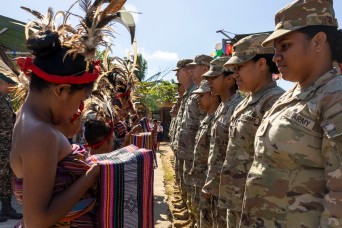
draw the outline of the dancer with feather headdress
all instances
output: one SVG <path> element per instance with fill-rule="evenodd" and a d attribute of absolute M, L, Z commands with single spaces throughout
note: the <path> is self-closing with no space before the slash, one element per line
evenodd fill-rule
<path fill-rule="evenodd" d="M 27 9 L 37 17 L 38 21 L 28 23 L 26 27 L 27 48 L 35 58 L 18 58 L 17 63 L 21 69 L 30 79 L 30 88 L 26 99 L 19 112 L 13 133 L 13 145 L 11 153 L 11 166 L 16 177 L 14 190 L 17 199 L 23 203 L 24 218 L 16 227 L 48 227 L 57 226 L 80 227 L 98 227 L 98 217 L 96 211 L 96 197 L 93 188 L 98 178 L 99 172 L 99 166 L 95 164 L 91 166 L 85 163 L 85 149 L 79 145 L 71 147 L 64 135 L 59 131 L 58 126 L 68 122 L 73 114 L 90 94 L 96 80 L 100 74 L 100 63 L 95 60 L 95 51 L 98 45 L 110 46 L 104 38 L 111 35 L 112 31 L 108 25 L 113 20 L 120 18 L 120 11 L 125 1 L 121 0 L 113 0 L 103 7 L 103 1 L 79 1 L 86 11 L 86 16 L 81 21 L 80 25 L 75 28 L 67 23 L 67 18 L 72 14 L 68 12 L 59 12 L 55 15 L 50 8 L 46 16 L 37 12 Z M 56 17 L 60 15 L 64 19 L 61 26 L 55 26 Z"/>

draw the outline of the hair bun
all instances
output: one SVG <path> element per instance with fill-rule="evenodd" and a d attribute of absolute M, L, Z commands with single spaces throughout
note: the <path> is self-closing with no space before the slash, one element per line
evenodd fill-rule
<path fill-rule="evenodd" d="M 45 31 L 44 33 L 40 33 L 32 36 L 27 40 L 26 45 L 27 49 L 29 50 L 31 54 L 35 55 L 37 57 L 45 56 L 50 54 L 52 53 L 56 50 L 61 47 L 61 46 L 58 33 L 49 31 Z"/>

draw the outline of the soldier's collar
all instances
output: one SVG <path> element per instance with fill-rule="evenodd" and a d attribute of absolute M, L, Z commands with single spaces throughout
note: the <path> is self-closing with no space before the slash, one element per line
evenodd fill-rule
<path fill-rule="evenodd" d="M 297 95 L 296 97 L 301 100 L 307 100 L 309 99 L 315 94 L 316 90 L 323 86 L 328 82 L 339 74 L 338 70 L 334 67 L 326 73 L 320 77 L 312 84 L 304 88 L 300 88 L 302 92 Z M 293 91 L 294 92 L 296 88 L 298 88 L 299 85 L 297 84 Z"/>
<path fill-rule="evenodd" d="M 258 102 L 260 98 L 264 95 L 264 92 L 271 88 L 278 86 L 276 85 L 278 84 L 274 81 L 273 81 L 265 87 L 263 88 L 259 91 L 254 94 L 250 94 L 250 95 L 252 99 L 249 103 L 249 104 L 253 104 Z"/>

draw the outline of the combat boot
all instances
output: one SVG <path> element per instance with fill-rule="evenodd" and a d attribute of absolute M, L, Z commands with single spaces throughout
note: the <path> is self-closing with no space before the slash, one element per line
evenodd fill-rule
<path fill-rule="evenodd" d="M 183 200 L 181 199 L 175 199 L 171 201 L 172 206 L 173 205 L 180 204 L 184 204 Z"/>
<path fill-rule="evenodd" d="M 0 216 L 0 223 L 8 221 L 7 220 L 7 218 L 2 216 Z"/>
<path fill-rule="evenodd" d="M 178 209 L 187 208 L 185 203 L 182 201 L 181 202 L 172 204 L 173 206 L 173 208 Z"/>
<path fill-rule="evenodd" d="M 0 212 L 0 218 L 15 219 L 20 219 L 22 218 L 22 214 L 21 213 L 17 213 L 15 209 L 12 207 L 11 202 L 11 198 L 4 198 L 2 199 L 1 200 L 2 208 Z"/>
<path fill-rule="evenodd" d="M 172 227 L 177 228 L 191 227 L 191 221 L 189 219 L 185 221 L 182 221 L 182 220 L 174 222 L 174 226 Z"/>
<path fill-rule="evenodd" d="M 189 218 L 189 214 L 187 210 L 185 210 L 183 211 L 178 213 L 174 213 L 173 216 L 175 219 L 182 220 L 188 220 Z"/>

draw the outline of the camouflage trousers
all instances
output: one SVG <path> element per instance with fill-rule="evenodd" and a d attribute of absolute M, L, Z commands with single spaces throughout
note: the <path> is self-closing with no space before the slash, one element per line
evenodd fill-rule
<path fill-rule="evenodd" d="M 186 160 L 184 160 L 183 167 L 183 184 L 184 182 L 182 189 L 184 188 L 186 190 L 187 194 L 187 198 L 186 202 L 187 206 L 191 213 L 192 214 L 195 216 L 195 208 L 193 208 L 192 202 L 193 194 L 193 187 L 192 182 L 190 179 L 189 173 L 191 169 L 192 165 L 192 161 Z"/>
<path fill-rule="evenodd" d="M 179 159 L 175 156 L 174 168 L 175 172 L 175 181 L 180 185 L 181 178 L 179 169 L 180 163 Z"/>
<path fill-rule="evenodd" d="M 0 199 L 11 198 L 12 194 L 11 184 L 12 182 L 12 173 L 9 161 L 9 154 L 0 153 Z"/>
<path fill-rule="evenodd" d="M 197 228 L 199 226 L 200 218 L 200 200 L 201 188 L 200 188 L 196 186 L 192 186 L 191 190 L 191 211 L 194 216 L 195 220 L 195 224 L 197 224 Z"/>
<path fill-rule="evenodd" d="M 180 187 L 181 193 L 181 197 L 182 197 L 184 202 L 187 202 L 187 206 L 188 204 L 187 200 L 188 198 L 187 193 L 190 192 L 191 192 L 191 188 L 184 182 L 184 177 L 183 172 L 184 160 L 182 159 L 178 159 L 177 157 L 175 164 L 175 169 L 176 181 Z"/>
<path fill-rule="evenodd" d="M 200 218 L 199 227 L 202 228 L 212 228 L 214 224 L 213 223 L 212 204 L 212 200 L 211 195 L 209 198 L 205 197 L 207 195 L 202 192 L 200 192 L 199 196 L 200 206 L 199 204 L 200 210 Z"/>
<path fill-rule="evenodd" d="M 241 211 L 239 211 L 229 210 L 228 208 L 227 213 L 227 228 L 234 228 L 239 227 L 239 225 L 241 218 Z"/>
<path fill-rule="evenodd" d="M 227 209 L 223 208 L 220 208 L 218 205 L 218 197 L 214 196 L 212 196 L 212 209 L 213 219 L 214 227 L 220 228 L 228 226 L 227 225 Z"/>

